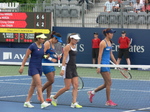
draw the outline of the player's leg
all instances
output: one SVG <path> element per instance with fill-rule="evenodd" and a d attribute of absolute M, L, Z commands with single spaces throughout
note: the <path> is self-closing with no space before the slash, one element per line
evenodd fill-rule
<path fill-rule="evenodd" d="M 73 77 L 72 80 L 73 89 L 72 92 L 72 98 L 73 96 L 71 106 L 73 108 L 82 108 L 82 106 L 78 104 L 77 100 L 76 102 L 78 91 L 78 77 Z"/>
<path fill-rule="evenodd" d="M 42 85 L 41 76 L 38 74 L 33 76 L 33 80 L 36 86 L 38 95 L 41 102 L 41 108 L 45 108 L 49 106 L 50 106 L 50 104 L 44 101 L 42 90 Z M 42 74 L 42 70 L 41 73 L 39 74 Z"/>
<path fill-rule="evenodd" d="M 51 102 L 53 106 L 57 106 L 57 98 L 62 94 L 68 90 L 70 89 L 71 83 L 71 79 L 64 79 L 65 87 L 60 89 L 55 95 L 51 95 L 50 97 L 52 100 L 52 102 Z"/>
<path fill-rule="evenodd" d="M 107 97 L 106 105 L 109 106 L 116 106 L 117 104 L 112 101 L 110 97 L 111 89 L 112 82 L 110 74 L 110 72 L 103 72 L 101 73 L 105 83 L 106 87 L 106 99 Z"/>
<path fill-rule="evenodd" d="M 24 107 L 32 108 L 35 107 L 31 104 L 30 103 L 31 98 L 33 94 L 36 87 L 35 83 L 34 82 L 32 77 L 32 81 L 28 92 L 28 95 L 24 104 Z"/>
<path fill-rule="evenodd" d="M 92 103 L 94 95 L 95 95 L 95 93 L 105 88 L 106 88 L 106 84 L 104 80 L 104 84 L 103 84 L 99 86 L 94 90 L 92 91 L 88 91 L 87 93 L 89 97 L 90 102 Z M 107 67 L 101 67 L 101 73 L 106 73 L 103 71 L 108 71 L 110 69 L 108 68 L 107 70 Z"/>
<path fill-rule="evenodd" d="M 52 87 L 52 85 L 54 82 L 55 72 L 53 71 L 54 72 L 50 72 L 44 75 L 47 77 L 47 82 L 43 85 L 42 90 L 43 92 L 46 88 L 47 93 L 47 97 L 46 101 L 51 102 L 50 96 Z"/>
<path fill-rule="evenodd" d="M 108 72 L 102 72 L 101 74 L 104 80 L 104 82 L 106 89 L 106 93 L 107 101 L 111 100 L 110 99 L 110 90 L 112 82 L 111 80 L 110 73 Z"/>

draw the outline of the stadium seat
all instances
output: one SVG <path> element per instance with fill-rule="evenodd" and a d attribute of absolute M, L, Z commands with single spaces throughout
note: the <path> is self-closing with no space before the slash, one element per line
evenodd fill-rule
<path fill-rule="evenodd" d="M 53 12 L 54 10 L 54 6 L 46 6 L 45 8 L 45 12 Z"/>
<path fill-rule="evenodd" d="M 78 1 L 76 0 L 71 0 L 70 2 L 69 0 L 69 5 L 77 5 Z"/>
<path fill-rule="evenodd" d="M 125 13 L 126 21 L 127 24 L 136 24 L 137 22 L 137 13 L 133 12 L 127 12 L 129 13 Z"/>
<path fill-rule="evenodd" d="M 130 1 L 123 1 L 122 4 L 125 5 L 130 5 Z"/>
<path fill-rule="evenodd" d="M 108 13 L 108 23 L 111 24 L 118 24 L 119 22 L 119 14 L 121 13 L 117 12 L 110 12 L 112 13 Z"/>
<path fill-rule="evenodd" d="M 147 22 L 147 13 L 145 12 L 139 12 L 137 15 L 137 23 L 140 24 L 146 24 Z"/>
<path fill-rule="evenodd" d="M 66 17 L 70 17 L 70 6 L 62 6 L 61 13 L 61 17 L 66 18 Z"/>
<path fill-rule="evenodd" d="M 108 13 L 106 12 L 101 12 L 96 19 L 96 23 L 103 24 L 107 24 L 108 22 Z"/>
<path fill-rule="evenodd" d="M 124 12 L 129 12 L 134 10 L 134 8 L 130 6 L 126 7 L 124 7 Z"/>
<path fill-rule="evenodd" d="M 69 3 L 69 1 L 67 0 L 62 0 L 60 1 L 61 5 L 68 5 Z"/>
<path fill-rule="evenodd" d="M 56 6 L 56 13 L 55 11 L 56 17 L 61 17 L 61 14 L 62 6 Z"/>
<path fill-rule="evenodd" d="M 118 18 L 119 18 L 118 23 L 121 24 L 121 21 L 123 21 L 123 24 L 126 24 L 127 23 L 127 19 L 126 19 L 127 17 L 126 16 L 127 15 L 127 12 L 123 12 L 123 16 L 121 16 L 121 14 L 118 14 Z M 122 18 L 121 17 L 122 17 Z M 121 20 L 122 19 L 122 20 Z"/>
<path fill-rule="evenodd" d="M 149 26 L 150 22 L 150 11 L 147 15 L 147 23 Z"/>
<path fill-rule="evenodd" d="M 70 17 L 75 18 L 80 17 L 80 10 L 81 12 L 80 6 L 70 6 Z"/>
<path fill-rule="evenodd" d="M 62 3 L 58 0 L 55 0 L 51 2 L 51 5 L 60 5 Z"/>

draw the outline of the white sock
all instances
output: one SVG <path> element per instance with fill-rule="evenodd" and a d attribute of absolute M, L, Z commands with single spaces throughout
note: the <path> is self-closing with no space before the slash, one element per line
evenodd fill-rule
<path fill-rule="evenodd" d="M 95 94 L 95 91 L 90 92 L 93 94 Z"/>
<path fill-rule="evenodd" d="M 30 104 L 29 100 L 28 102 L 24 102 L 28 104 L 29 102 Z"/>

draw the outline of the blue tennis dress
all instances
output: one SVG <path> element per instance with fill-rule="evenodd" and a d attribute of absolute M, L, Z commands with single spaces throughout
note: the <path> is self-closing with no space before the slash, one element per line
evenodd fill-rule
<path fill-rule="evenodd" d="M 54 66 L 42 66 L 43 72 L 45 74 L 52 72 L 56 70 Z M 46 51 L 47 52 L 45 53 L 50 55 L 50 57 L 55 58 L 54 56 L 55 54 L 55 49 L 53 49 L 51 45 L 50 43 L 50 48 Z M 53 63 L 53 62 L 47 59 L 42 59 L 42 63 Z"/>
<path fill-rule="evenodd" d="M 29 62 L 28 75 L 31 76 L 35 75 L 36 74 L 40 74 L 41 77 L 42 73 L 42 60 L 44 53 L 44 47 L 43 43 L 41 48 L 39 48 L 37 47 L 36 43 L 33 43 L 27 48 L 31 50 L 31 57 Z"/>
<path fill-rule="evenodd" d="M 103 51 L 102 57 L 101 64 L 110 64 L 110 52 L 112 48 L 110 45 L 109 47 L 106 41 L 107 40 L 103 40 L 106 42 L 106 46 Z M 110 67 L 101 67 L 101 72 L 110 72 Z"/>

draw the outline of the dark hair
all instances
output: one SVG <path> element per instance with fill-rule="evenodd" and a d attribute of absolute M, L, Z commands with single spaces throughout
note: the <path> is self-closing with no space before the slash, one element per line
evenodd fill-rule
<path fill-rule="evenodd" d="M 76 35 L 76 33 L 71 33 L 67 38 L 67 43 L 70 43 L 71 39 L 70 36 L 72 35 Z"/>
<path fill-rule="evenodd" d="M 104 29 L 103 32 L 104 36 L 106 36 L 107 32 L 108 31 L 112 29 L 110 28 L 106 28 L 108 29 Z"/>
<path fill-rule="evenodd" d="M 38 35 L 44 34 L 42 33 L 35 33 L 34 36 L 34 41 L 35 41 L 39 40 L 35 37 Z"/>
<path fill-rule="evenodd" d="M 62 36 L 58 33 L 54 31 L 53 30 L 50 36 L 50 39 L 55 37 L 52 35 L 55 35 L 59 37 L 60 37 Z"/>

